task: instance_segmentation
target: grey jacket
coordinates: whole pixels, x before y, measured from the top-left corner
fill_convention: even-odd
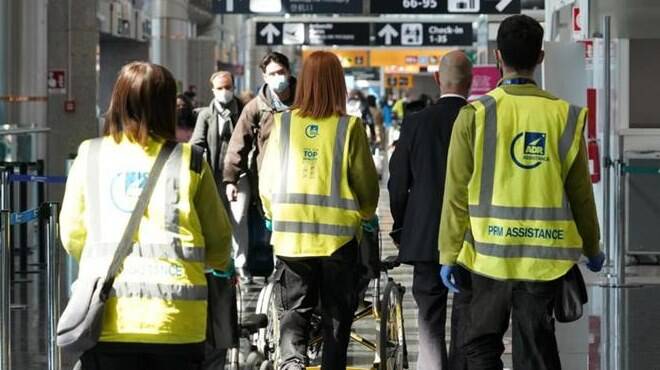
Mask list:
[[[226,123],[219,120],[219,112],[214,102],[211,102],[209,106],[201,110],[198,116],[196,123],[190,142],[191,144],[200,146],[205,149],[206,157],[213,171],[217,186],[222,185],[222,174],[224,165],[224,158],[226,154],[228,144],[237,121],[241,113],[242,107],[241,103],[235,98],[225,106],[227,118]],[[222,122],[222,127],[219,126]]]

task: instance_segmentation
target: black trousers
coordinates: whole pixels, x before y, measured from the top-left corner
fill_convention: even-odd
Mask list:
[[[508,328],[510,318],[512,318],[513,352],[513,370],[560,370],[561,366],[554,331],[554,320],[552,316],[552,309],[558,281],[544,282],[498,281],[472,273],[472,298],[470,308],[470,327],[464,349],[468,357],[468,369],[473,370],[503,370],[501,356],[504,351],[503,337]]]
[[[224,370],[227,350],[230,348],[238,346],[238,316],[236,302],[236,287],[231,279],[217,277],[207,272],[208,300],[206,341],[205,344],[205,357],[202,370]]]
[[[449,370],[468,370],[467,356],[463,347],[466,342],[468,331],[470,327],[470,306],[472,295],[471,273],[461,266],[457,266],[457,271],[455,275],[456,281],[460,288],[460,292],[453,295],[453,304],[451,318],[451,337],[449,352]]]
[[[199,370],[203,359],[203,344],[154,344],[132,343],[120,343],[100,342],[93,348],[85,352],[81,358],[81,370]]]
[[[356,290],[358,266],[357,261],[357,241],[351,241],[328,257],[299,258],[279,257],[284,266],[283,276],[280,281],[283,312],[280,323],[280,350],[282,361],[281,369],[285,369],[292,363],[307,364],[306,354],[310,319],[320,300],[321,306],[323,346],[321,366],[325,370],[345,370],[348,345],[353,316],[356,306]]]
[[[460,345],[464,342],[464,335],[469,325],[469,272],[459,267],[458,279],[462,289],[460,294],[454,294],[453,308],[451,316],[450,349],[448,354],[445,334],[448,290],[442,283],[439,274],[439,265],[434,262],[416,262],[414,266],[413,281],[413,295],[418,307],[419,352],[418,357],[418,370],[465,370],[467,365],[465,356]]]

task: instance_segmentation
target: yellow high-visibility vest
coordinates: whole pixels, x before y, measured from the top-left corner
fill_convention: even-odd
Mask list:
[[[206,267],[225,269],[229,263],[230,255],[231,227],[218,195],[209,165],[204,160],[202,151],[188,144],[177,144],[162,171],[136,234],[132,252],[125,260],[114,281],[111,296],[106,304],[100,341],[180,344],[201,342],[205,340],[207,307]],[[126,137],[118,144],[110,136],[83,142],[69,174],[60,220],[60,226],[63,245],[72,256],[80,261],[78,280],[103,276],[108,268],[135,204],[145,184],[152,165],[162,145],[162,141],[150,139],[146,148],[131,142]]]
[[[468,197],[470,224],[458,261],[473,272],[497,279],[549,281],[563,276],[579,258],[582,252],[582,239],[575,224],[564,187],[566,177],[578,153],[587,111],[556,98],[527,95],[510,95],[499,87],[471,104],[475,109],[474,171],[468,186]]]
[[[273,227],[271,241],[276,255],[285,256],[329,256],[341,247],[360,235],[360,226],[361,220],[358,203],[348,181],[349,151],[348,139],[349,132],[357,124],[361,124],[355,117],[343,116],[333,116],[321,119],[305,118],[299,117],[294,111],[276,115],[266,154],[272,156],[269,165],[279,166],[279,171],[269,171],[275,175],[268,178],[260,177],[260,183],[270,183],[259,187],[263,191],[270,189],[270,194],[261,197],[265,202],[269,202]]]

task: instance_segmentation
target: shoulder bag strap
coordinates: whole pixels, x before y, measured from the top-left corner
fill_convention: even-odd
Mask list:
[[[115,277],[119,269],[126,257],[130,254],[133,244],[133,236],[135,235],[155,187],[160,174],[164,166],[177,144],[176,142],[166,141],[163,145],[151,170],[148,177],[147,182],[138,199],[119,244],[104,280],[103,294],[107,296],[112,286]]]

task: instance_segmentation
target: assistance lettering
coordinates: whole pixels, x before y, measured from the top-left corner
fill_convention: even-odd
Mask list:
[[[488,235],[500,237],[521,238],[529,238],[549,240],[563,240],[565,236],[565,233],[563,229],[526,227],[504,227],[496,225],[488,225]]]

